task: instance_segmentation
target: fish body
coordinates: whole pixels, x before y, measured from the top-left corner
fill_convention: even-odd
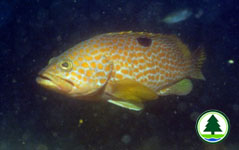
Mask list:
[[[191,16],[192,14],[192,12],[191,11],[187,9],[182,9],[184,10],[178,10],[180,11],[173,12],[168,15],[162,20],[164,23],[171,24],[177,23],[185,20]]]
[[[172,94],[181,95],[186,95],[191,91],[192,86],[190,78],[204,79],[200,69],[205,58],[203,51],[198,51],[193,55],[184,43],[175,36],[140,32],[129,32],[121,32],[102,34],[89,39],[80,43],[69,49],[57,57],[50,59],[49,63],[39,74],[36,80],[40,85],[49,89],[78,99],[93,100],[104,100],[122,107],[134,110],[141,110],[143,107],[143,102],[157,99],[161,95],[168,95]]]

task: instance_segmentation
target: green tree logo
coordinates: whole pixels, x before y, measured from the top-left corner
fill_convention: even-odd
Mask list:
[[[206,125],[206,130],[205,128],[204,133],[206,131],[210,131],[213,136],[215,132],[215,131],[222,132],[221,128],[220,130],[220,124],[219,126],[218,121],[214,115],[212,115],[208,120],[207,122],[209,123]]]
[[[223,141],[228,135],[230,130],[230,124],[229,120],[226,115],[222,112],[218,110],[212,109],[213,110],[208,110],[202,113],[198,118],[196,124],[196,131],[199,136],[199,138],[205,142],[212,144],[218,143]]]

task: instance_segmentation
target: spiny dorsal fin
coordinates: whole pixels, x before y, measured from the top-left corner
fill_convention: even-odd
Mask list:
[[[156,37],[160,34],[156,34],[148,32],[139,32],[127,31],[124,31],[120,32],[114,32],[106,33],[106,35],[130,35],[141,36],[150,38],[155,37]]]
[[[191,58],[191,53],[188,47],[187,48],[187,44],[186,46],[176,35],[164,35],[164,37],[168,39],[169,40],[171,40],[174,44],[175,42],[176,47],[180,50],[181,50],[185,58]]]

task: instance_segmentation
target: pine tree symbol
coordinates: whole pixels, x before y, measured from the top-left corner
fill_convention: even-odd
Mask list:
[[[206,131],[210,131],[213,136],[214,134],[214,132],[217,131],[221,131],[222,132],[221,128],[220,130],[220,124],[219,126],[218,121],[214,115],[212,115],[208,120],[207,122],[209,123],[206,125],[206,130],[205,128],[204,133]]]

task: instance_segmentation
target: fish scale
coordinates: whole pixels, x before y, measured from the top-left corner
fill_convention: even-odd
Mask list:
[[[163,38],[163,35],[159,34],[144,33],[140,32],[139,33],[135,32],[124,32],[126,33],[120,32],[122,33],[113,33],[105,34],[98,36],[86,41],[82,42],[66,52],[61,55],[60,58],[65,58],[69,57],[74,63],[74,65],[77,69],[70,74],[69,78],[81,84],[81,80],[87,81],[87,80],[96,82],[100,85],[104,84],[107,79],[102,76],[105,76],[105,71],[109,71],[109,67],[105,67],[103,62],[99,64],[100,61],[103,61],[98,58],[103,55],[109,58],[109,60],[113,62],[113,69],[112,76],[110,80],[119,80],[127,78],[133,79],[155,90],[160,88],[160,86],[163,86],[169,82],[173,82],[181,78],[189,72],[190,67],[184,70],[185,62],[183,59],[182,54],[179,53],[176,45],[169,40]],[[152,44],[148,47],[143,46],[138,43],[137,40],[138,37],[143,37],[148,38],[152,40]],[[95,68],[94,73],[90,71],[90,67]],[[92,77],[98,77],[96,78],[90,78]]]
[[[202,51],[197,56],[193,57],[185,44],[184,44],[175,36],[142,32],[118,32],[112,33],[102,34],[81,42],[63,53],[59,56],[54,58],[49,61],[49,65],[40,72],[40,76],[36,81],[46,87],[53,88],[59,92],[74,96],[85,95],[98,91],[105,88],[106,96],[113,95],[117,97],[117,94],[113,93],[114,85],[118,85],[121,86],[121,80],[123,84],[133,83],[131,85],[139,84],[139,87],[146,86],[141,88],[147,91],[147,89],[162,95],[165,88],[167,88],[183,79],[193,77],[193,78],[204,79],[204,78],[200,71],[201,64],[204,59]],[[131,81],[128,82],[124,82],[126,79]],[[118,98],[125,94],[121,94]],[[135,97],[131,99],[139,99]],[[132,96],[122,97],[127,98]],[[190,90],[190,88],[185,90]]]

